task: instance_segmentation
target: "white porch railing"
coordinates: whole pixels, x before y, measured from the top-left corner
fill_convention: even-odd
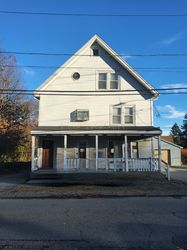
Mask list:
[[[130,158],[132,159],[128,159],[128,167],[129,171],[158,171],[158,159],[156,158]],[[125,164],[125,160],[122,158],[98,158],[97,163],[97,171],[115,171],[113,172],[120,171],[125,171],[126,167]],[[72,158],[70,159],[66,159],[65,164],[63,164],[63,170],[71,170],[75,169],[80,170],[91,170],[96,171],[96,159],[81,159]]]

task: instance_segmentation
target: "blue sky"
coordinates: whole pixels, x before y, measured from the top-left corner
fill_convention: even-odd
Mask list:
[[[97,32],[118,54],[182,53],[187,53],[187,17],[74,17],[56,16],[58,17],[40,16],[12,15],[0,14],[0,47],[8,51],[38,51],[55,53],[74,53]],[[187,8],[187,0],[159,0],[155,1],[145,0],[97,0],[93,1],[83,0],[34,0],[30,1],[20,0],[0,0],[0,10],[48,12],[93,13],[143,13],[184,13]],[[184,114],[187,110],[187,106],[186,101],[187,95],[161,95],[155,103],[155,126],[161,126],[165,134],[176,121],[180,126],[183,120]],[[187,86],[187,71],[183,72],[154,72],[137,70],[141,75],[156,88],[165,87],[174,87]],[[187,67],[187,57],[127,57],[126,59],[129,64],[134,67]],[[23,80],[27,88],[33,89],[40,85],[45,79],[53,73],[54,69],[39,69],[23,68]],[[24,65],[55,65],[59,66],[68,58],[63,56],[34,56],[20,55],[16,57],[19,64]]]

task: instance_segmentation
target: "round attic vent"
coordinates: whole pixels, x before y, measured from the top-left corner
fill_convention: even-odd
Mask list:
[[[78,80],[80,78],[80,74],[78,72],[74,72],[76,73],[73,73],[73,79]]]

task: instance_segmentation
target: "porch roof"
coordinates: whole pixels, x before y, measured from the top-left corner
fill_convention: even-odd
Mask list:
[[[115,134],[134,135],[148,135],[152,136],[161,135],[162,131],[159,127],[149,126],[98,126],[39,126],[35,128],[31,131],[32,136],[33,135],[53,135],[74,134]]]

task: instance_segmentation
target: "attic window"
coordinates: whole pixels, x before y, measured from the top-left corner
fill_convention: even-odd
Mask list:
[[[99,49],[97,48],[93,48],[93,56],[99,56]]]
[[[94,57],[95,56],[99,56],[99,49],[97,44],[95,44],[91,46],[92,52]]]

